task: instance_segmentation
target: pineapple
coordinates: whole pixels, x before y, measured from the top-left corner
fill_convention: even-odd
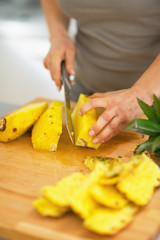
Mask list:
[[[83,226],[92,231],[101,234],[114,235],[124,228],[133,220],[135,213],[148,203],[152,196],[155,188],[160,185],[160,169],[144,152],[143,154],[135,155],[130,158],[128,162],[126,162],[114,159],[108,159],[105,157],[98,157],[95,165],[90,173],[85,173],[76,172],[63,178],[58,182],[55,185],[45,186],[39,191],[43,196],[34,201],[33,205],[36,210],[43,216],[60,217],[71,210],[81,218],[83,222]],[[101,185],[101,179],[111,180],[110,179],[115,177],[119,177],[118,181],[110,183],[110,185]],[[118,166],[122,166],[121,171],[113,171],[120,168]],[[93,156],[89,159],[93,160]]]
[[[97,121],[97,113],[96,109],[93,109],[88,112],[82,116],[79,113],[79,111],[82,105],[86,103],[91,98],[83,94],[81,94],[78,100],[78,102],[72,114],[73,125],[75,133],[75,145],[84,147],[88,147],[96,149],[98,149],[101,144],[102,143],[95,144],[92,142],[93,138],[94,137],[89,136],[88,132],[89,132],[90,127]]]
[[[154,94],[153,97],[153,106],[150,106],[144,102],[142,100],[138,99],[138,102],[142,110],[148,119],[136,119],[130,122],[125,129],[126,130],[130,130],[147,135],[149,136],[148,140],[145,142],[137,146],[136,150],[135,148],[135,153],[140,153],[146,150],[147,151],[155,153],[155,156],[160,157],[160,99],[158,99]]]
[[[45,198],[43,197],[36,199],[33,203],[33,205],[38,212],[43,216],[58,217],[59,217],[63,215],[68,211],[68,208],[66,207],[62,207],[61,205],[61,207],[57,205],[52,203]]]
[[[37,121],[32,130],[32,142],[34,149],[41,150],[56,151],[59,139],[62,132],[62,102],[58,101],[54,101],[49,107],[42,115],[38,121]]]
[[[20,108],[11,114],[7,116],[0,119],[0,141],[3,142],[8,142],[17,138],[24,134],[38,119],[43,112],[44,112],[47,107],[47,103],[45,102],[41,102],[39,103],[35,103],[29,104],[25,106]]]

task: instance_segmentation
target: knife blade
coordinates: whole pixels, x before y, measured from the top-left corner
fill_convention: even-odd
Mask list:
[[[65,107],[66,123],[67,129],[72,143],[74,144],[75,142],[75,137],[74,130],[72,122],[71,114],[70,99],[70,91],[72,87],[71,83],[70,82],[69,75],[66,70],[65,65],[65,61],[62,61],[61,66],[61,79],[63,83],[64,87],[65,103]]]

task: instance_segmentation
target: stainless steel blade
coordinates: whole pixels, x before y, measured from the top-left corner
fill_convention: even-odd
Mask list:
[[[74,145],[75,141],[75,137],[74,130],[72,122],[71,114],[70,99],[70,91],[72,86],[71,86],[70,82],[69,75],[66,70],[65,67],[65,62],[63,61],[61,65],[61,77],[64,87],[65,103],[65,107],[66,123],[67,129],[71,140]]]

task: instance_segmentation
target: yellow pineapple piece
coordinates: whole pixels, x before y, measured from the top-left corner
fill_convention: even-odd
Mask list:
[[[151,198],[155,187],[157,187],[160,183],[160,170],[158,166],[145,154],[144,153],[136,157],[138,157],[142,159],[142,160],[139,165],[135,168],[134,167],[133,171],[120,181],[117,185],[118,190],[124,194],[130,200],[137,204],[142,206],[148,203],[148,202]]]
[[[128,204],[128,205],[121,209],[115,210],[117,209],[113,209],[101,207],[96,208],[92,213],[84,222],[84,226],[88,229],[101,234],[113,235],[128,225],[132,220],[135,213],[137,212],[138,208],[136,205],[132,204]]]
[[[47,103],[45,102],[41,102],[39,103],[35,103],[29,104],[25,106],[20,108],[9,115],[0,119],[0,141],[4,142],[8,142],[17,138],[24,134],[38,119],[41,115],[46,109],[47,107]]]
[[[70,206],[70,199],[72,198],[72,194],[73,196],[75,190],[80,187],[82,183],[86,176],[84,174],[77,172],[78,173],[74,173],[71,175],[66,177],[59,181],[56,185],[52,186],[46,186],[41,189],[41,193],[42,193],[44,197],[54,204],[58,205],[56,206],[66,207]]]
[[[119,160],[111,157],[99,156],[86,156],[88,157],[84,157],[83,162],[86,167],[90,170],[92,171],[95,167],[98,162],[104,163],[103,164],[107,167],[109,166],[110,168],[116,165],[121,164],[122,161]]]
[[[36,200],[33,203],[33,205],[38,212],[43,216],[59,217],[61,216],[69,210],[69,209],[64,207],[60,207],[52,203],[46,199],[44,198],[40,198]]]
[[[70,199],[70,205],[73,211],[79,215],[82,219],[86,219],[97,206],[98,205],[96,201],[91,197],[89,189],[92,184],[89,179],[85,179],[87,180],[84,180],[79,188],[75,189],[75,191],[71,198]]]
[[[93,137],[88,134],[90,127],[94,125],[97,120],[97,113],[96,109],[93,109],[91,110],[87,113],[83,115],[84,116],[79,115],[79,111],[82,105],[88,101],[91,98],[83,94],[81,94],[79,98],[76,106],[72,114],[73,125],[75,134],[75,145],[84,147],[88,147],[96,149],[98,149],[101,144],[102,143],[95,144],[92,142],[93,138]]]
[[[56,151],[59,139],[62,132],[62,102],[58,101],[54,101],[49,107],[42,115],[38,121],[37,121],[32,130],[32,142],[34,149],[41,150]]]
[[[91,196],[99,203],[107,207],[110,207],[115,209],[119,209],[125,206],[128,202],[128,200],[124,197],[122,193],[121,193],[116,189],[114,185],[112,186],[104,186],[97,184],[96,184],[92,186],[90,190]]]
[[[98,182],[102,175],[106,172],[106,168],[105,168],[103,163],[99,162],[98,162],[93,171],[88,175],[86,175],[86,177],[82,182],[80,186],[76,189],[75,190],[73,195],[72,193],[72,196],[70,200],[70,205],[73,210],[84,219],[86,219],[93,211],[93,210],[99,206],[99,203],[91,196],[90,189]]]

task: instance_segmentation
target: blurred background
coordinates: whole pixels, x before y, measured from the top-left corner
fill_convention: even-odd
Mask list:
[[[40,0],[0,0],[0,116],[8,112],[17,106],[25,103],[37,97],[42,97],[60,100],[64,100],[63,91],[58,92],[53,81],[51,79],[49,72],[43,67],[43,60],[49,48],[49,43],[48,39],[49,37],[47,25],[40,4]],[[74,34],[76,33],[76,25],[73,19],[71,21],[69,31],[70,36],[74,38]]]

